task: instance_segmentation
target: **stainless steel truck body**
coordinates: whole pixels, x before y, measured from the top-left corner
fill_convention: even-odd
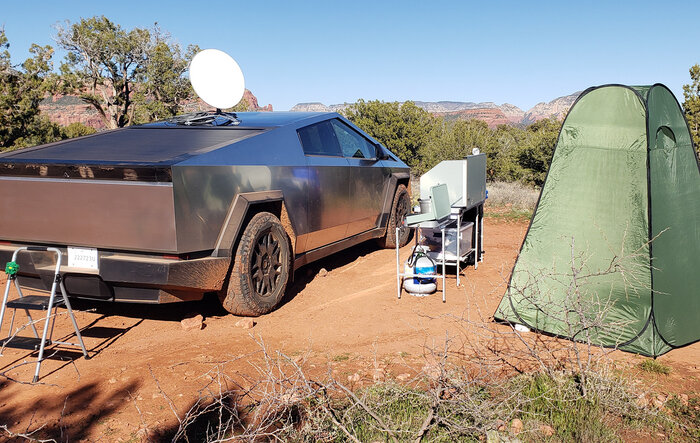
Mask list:
[[[223,300],[232,293],[230,276],[243,277],[266,302],[261,310],[223,303],[231,312],[255,315],[270,311],[282,297],[288,277],[296,268],[334,252],[374,237],[388,245],[396,238],[386,226],[401,220],[410,207],[407,192],[409,169],[396,156],[351,123],[336,113],[238,113],[238,125],[214,118],[205,125],[164,122],[137,126],[0,154],[0,262],[8,261],[14,248],[24,245],[57,245],[80,263],[76,254],[95,254],[95,265],[65,266],[61,273],[70,296],[132,302],[160,302],[199,299],[205,292],[220,291]],[[39,251],[20,255],[20,283],[45,290],[53,278],[51,257]]]

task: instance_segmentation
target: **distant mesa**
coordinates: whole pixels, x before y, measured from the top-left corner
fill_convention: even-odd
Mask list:
[[[48,116],[51,121],[64,126],[78,122],[99,129],[105,129],[104,124],[97,110],[84,102],[77,96],[69,95],[56,94],[45,98],[40,103],[40,112],[44,115]],[[245,102],[251,110],[258,111],[273,111],[271,103],[262,107],[258,105],[258,100],[250,91],[246,89],[241,102]],[[183,108],[185,113],[208,110],[212,107],[198,99],[194,99],[184,104]]]
[[[40,102],[39,107],[41,115],[48,116],[49,120],[62,126],[66,126],[72,123],[81,123],[93,127],[97,129],[101,129],[105,127],[104,123],[100,115],[96,109],[82,101],[78,96],[56,94],[45,98]]]
[[[330,107],[323,104],[319,102],[313,102],[311,103],[300,103],[291,108],[290,111],[297,112],[333,112]]]
[[[559,97],[549,102],[540,102],[526,112],[514,105],[506,103],[499,105],[492,102],[484,102],[480,103],[449,101],[430,102],[414,101],[416,105],[435,115],[444,117],[449,120],[466,119],[478,119],[484,121],[492,128],[502,124],[528,125],[542,119],[552,117],[562,120],[581,92],[580,91],[570,95]],[[104,125],[97,111],[89,105],[85,103],[77,96],[57,94],[46,98],[40,103],[40,109],[43,115],[47,115],[51,121],[65,126],[71,123],[78,122],[99,129],[103,129]],[[340,112],[353,104],[350,103],[326,105],[319,102],[309,102],[296,104],[290,111],[303,112]],[[246,88],[242,101],[246,103],[251,110],[258,111],[273,111],[272,105],[260,106],[256,97]],[[195,112],[211,108],[199,99],[193,99],[184,105],[184,112]]]
[[[569,110],[582,91],[579,91],[570,95],[557,98],[547,103],[542,102],[537,104],[526,113],[523,118],[523,123],[528,124],[533,123],[538,120],[550,117],[555,117],[561,120],[564,119]]]
[[[290,111],[295,112],[339,112],[352,105],[352,103],[335,104],[333,105],[327,106],[319,102],[311,102],[307,103],[300,103],[291,108]]]
[[[434,115],[441,116],[447,120],[462,120],[475,119],[485,121],[490,128],[493,128],[503,124],[516,124],[520,123],[521,118],[509,118],[501,109],[497,108],[483,108],[469,109],[446,112],[433,112]]]
[[[449,120],[464,119],[478,119],[484,121],[492,128],[502,124],[528,125],[542,119],[552,117],[563,119],[574,102],[581,93],[580,91],[573,94],[557,98],[549,102],[541,102],[526,112],[514,105],[507,103],[500,105],[490,102],[484,102],[480,103],[448,101],[431,102],[415,101],[416,105],[437,116],[442,116]],[[346,103],[327,106],[318,102],[310,102],[308,103],[300,103],[294,106],[290,111],[305,112],[336,112],[341,111],[352,104]]]
[[[257,98],[247,89],[245,89],[241,103],[246,103],[251,111],[261,111],[270,112],[274,109],[271,104],[261,107],[259,106]],[[183,107],[185,113],[201,111],[211,110],[211,106],[210,106],[198,98],[187,103]]]

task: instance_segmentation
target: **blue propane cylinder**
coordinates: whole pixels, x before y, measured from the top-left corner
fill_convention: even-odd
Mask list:
[[[437,271],[435,263],[421,251],[414,251],[414,254],[409,258],[404,267],[404,273],[418,275],[435,275]],[[433,277],[408,277],[404,279],[404,287],[407,292],[416,295],[426,295],[435,292],[437,288],[436,279]]]
[[[424,275],[435,275],[436,271],[436,267],[432,260],[426,256],[420,256],[416,261],[414,266],[415,274]],[[431,283],[435,283],[435,278],[422,278],[414,277],[414,282],[421,284]]]

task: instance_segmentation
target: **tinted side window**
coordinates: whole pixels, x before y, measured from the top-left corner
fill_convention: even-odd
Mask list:
[[[326,121],[298,129],[298,132],[305,155],[341,156],[341,152],[334,132],[329,122]]]
[[[345,157],[366,158],[375,158],[375,147],[367,139],[340,120],[331,120],[331,124],[341,148],[342,153]]]

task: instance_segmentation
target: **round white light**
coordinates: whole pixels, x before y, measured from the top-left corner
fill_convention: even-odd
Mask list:
[[[245,86],[243,74],[239,66],[233,58],[224,52],[216,49],[206,49],[196,54],[190,63],[189,70],[189,78],[195,92],[207,104],[218,109],[225,109],[235,106],[242,98],[245,90]]]

